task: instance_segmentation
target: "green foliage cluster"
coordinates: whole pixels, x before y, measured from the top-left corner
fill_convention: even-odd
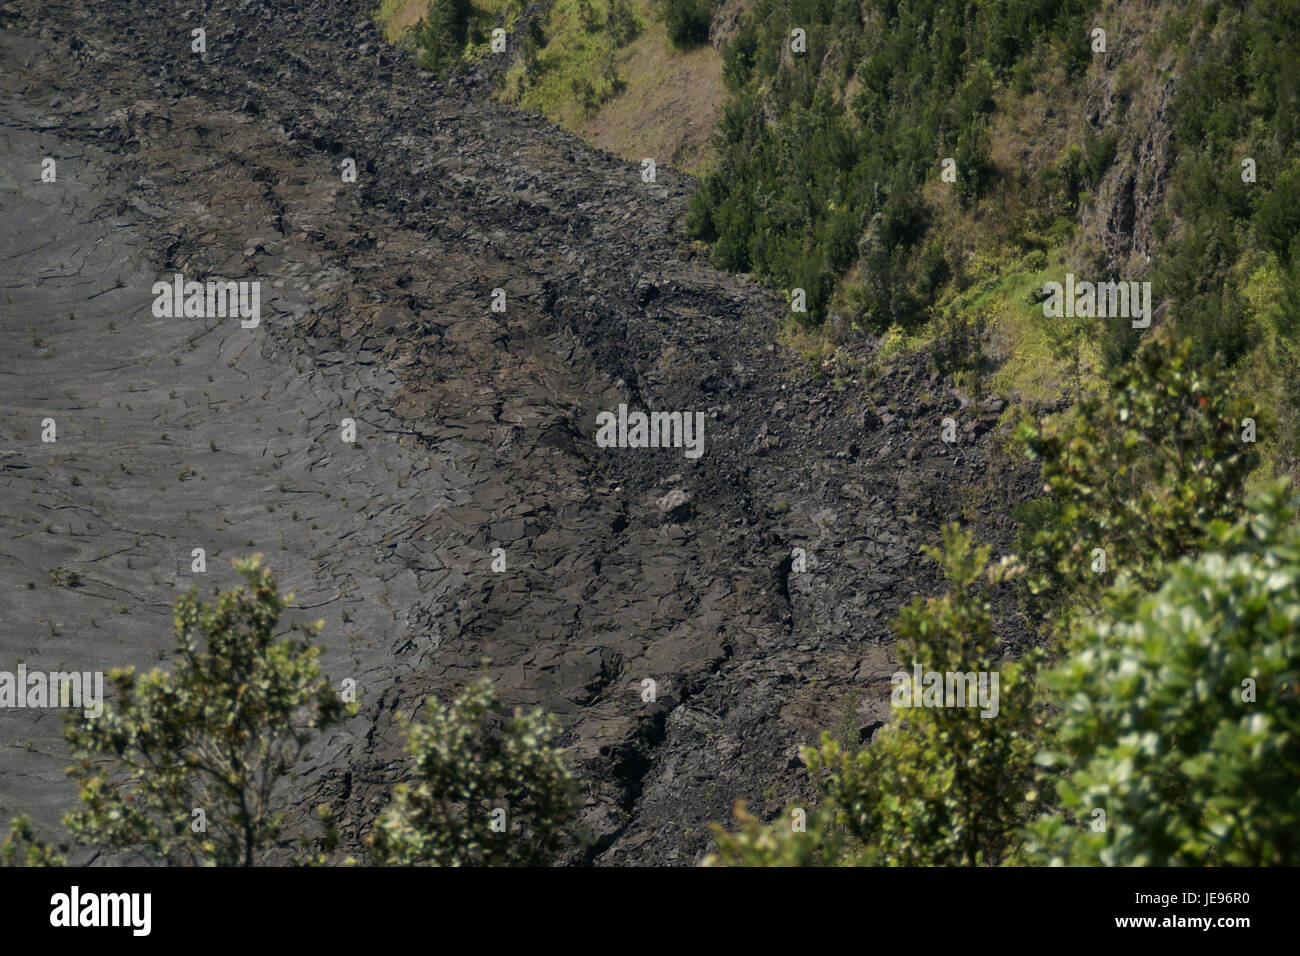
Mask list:
[[[1150,590],[1160,584],[1166,563],[1195,553],[1210,521],[1237,517],[1244,501],[1246,479],[1260,461],[1255,442],[1242,440],[1247,418],[1256,420],[1256,432],[1265,425],[1260,412],[1213,360],[1196,366],[1187,342],[1176,343],[1167,335],[1151,335],[1131,363],[1109,372],[1106,392],[1082,398],[1068,427],[1025,424],[1020,434],[1031,456],[1041,461],[1046,512],[1020,543],[1037,571],[1029,586],[1050,611],[1068,607],[1096,611],[1117,570],[1124,570]],[[1096,549],[1102,550],[1106,572],[1100,571]]]
[[[551,745],[553,722],[540,712],[507,714],[486,680],[470,686],[449,705],[430,697],[426,722],[412,725],[407,734],[407,750],[414,760],[415,783],[397,785],[392,802],[376,821],[370,839],[378,862],[387,864],[482,865],[542,865],[552,860],[570,838],[577,794],[568,767]]]
[[[471,25],[482,30],[471,0],[434,0],[428,11],[415,27],[413,36],[419,50],[419,60],[422,67],[436,73],[443,73],[459,63],[466,46],[470,39]]]
[[[285,816],[279,805],[284,781],[317,731],[340,722],[346,707],[319,672],[319,650],[306,642],[322,624],[299,626],[302,637],[275,638],[280,617],[293,595],[280,595],[268,570],[255,557],[235,563],[246,584],[221,594],[214,605],[198,601],[194,591],[177,599],[174,616],[177,658],[171,674],[157,669],[140,678],[133,668],[110,671],[117,698],[99,717],[71,714],[65,734],[75,761],[68,772],[79,786],[81,806],[65,815],[65,825],[73,835],[109,848],[139,850],[166,862],[253,865],[259,852],[277,843]]]
[[[1014,0],[997,4],[924,0],[904,4],[877,0],[759,0],[742,18],[724,53],[724,77],[731,91],[717,130],[719,161],[693,197],[687,224],[696,237],[713,243],[717,264],[807,290],[811,320],[821,318],[841,278],[856,263],[860,280],[848,293],[859,320],[875,329],[918,323],[944,277],[937,267],[943,244],[926,260],[916,254],[936,239],[922,209],[920,186],[938,176],[940,156],[953,156],[958,166],[957,194],[966,205],[981,197],[991,173],[989,123],[1000,84],[1027,90],[1043,61],[1055,57],[1076,70],[1087,61],[1086,0]],[[1082,157],[1079,168],[1057,173],[1069,207],[1090,173]],[[806,30],[807,53],[791,51],[791,30]]]
[[[1029,847],[1035,856],[1073,865],[1295,865],[1300,859],[1300,604],[1300,535],[1296,510],[1280,486],[1265,492],[1244,521],[1213,523],[1203,557],[1179,562],[1154,596],[1121,588],[1108,601],[1107,613],[1091,620],[1070,646],[1070,652],[1047,679],[1063,711],[1052,748],[1041,759],[1064,779],[1059,788],[1061,812],[1036,824]]]
[[[714,0],[664,0],[663,7],[664,22],[669,39],[678,48],[689,48],[707,43],[713,14]]]

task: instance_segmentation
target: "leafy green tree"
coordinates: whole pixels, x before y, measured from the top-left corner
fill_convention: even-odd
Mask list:
[[[275,639],[281,615],[294,596],[280,594],[271,575],[256,556],[234,564],[247,583],[222,593],[214,605],[200,602],[193,590],[176,601],[174,616],[177,660],[172,674],[155,670],[140,678],[133,667],[109,672],[118,697],[98,718],[71,714],[65,733],[75,760],[68,773],[79,785],[81,806],[64,816],[70,833],[102,848],[138,850],[169,863],[254,864],[259,853],[279,843],[285,814],[279,809],[287,777],[318,730],[340,721],[345,705],[320,673],[319,652],[305,640],[317,634],[323,623],[294,627],[305,636]]]
[[[427,722],[412,724],[406,735],[406,749],[414,759],[415,782],[397,785],[392,802],[376,820],[370,839],[376,860],[382,864],[485,865],[543,865],[551,862],[570,841],[577,800],[573,779],[560,752],[552,743],[553,721],[540,711],[507,713],[486,679],[466,687],[449,705],[429,698]]]
[[[713,7],[713,0],[665,0],[663,8],[664,21],[670,41],[679,48],[690,48],[707,42],[712,19]]]
[[[1257,434],[1263,432],[1267,423],[1213,362],[1198,367],[1190,361],[1188,345],[1157,334],[1144,344],[1132,363],[1109,373],[1109,388],[1101,395],[1084,396],[1067,426],[1052,428],[1028,423],[1020,432],[1032,458],[1039,459],[1052,513],[1033,536],[1028,550],[1037,564],[1030,586],[1046,609],[1060,611],[1072,606],[1096,611],[1117,570],[1127,571],[1135,581],[1152,590],[1163,577],[1162,564],[1196,552],[1209,522],[1237,517],[1243,505],[1246,479],[1259,460],[1254,443],[1243,440],[1244,419],[1255,419]]]
[[[1072,643],[1069,654],[1046,678],[1062,711],[1056,747],[1042,756],[1046,766],[1066,776],[1059,786],[1061,813],[1042,818],[1032,829],[1031,852],[1054,863],[1120,865],[1294,865],[1300,862],[1300,578],[1300,536],[1296,508],[1279,484],[1264,494],[1247,517],[1233,525],[1217,520],[1210,528],[1211,549],[1198,558],[1178,562],[1154,596],[1121,585],[1107,603],[1107,612],[1089,621]]]
[[[414,37],[420,51],[420,63],[423,68],[439,73],[446,72],[459,62],[470,36],[470,28],[475,12],[471,0],[433,0],[424,16],[414,29]]]
[[[951,588],[942,596],[916,600],[899,614],[897,651],[902,671],[896,679],[895,722],[881,731],[871,746],[853,753],[824,732],[818,748],[805,748],[802,758],[821,789],[817,815],[805,834],[791,833],[787,821],[763,828],[742,814],[740,833],[719,835],[717,856],[709,862],[733,865],[779,865],[834,862],[879,865],[986,865],[1000,863],[1014,850],[1020,827],[1028,820],[1036,800],[1034,757],[1039,748],[1043,717],[1034,693],[1034,655],[1012,664],[1001,661],[987,589],[1013,578],[1019,572],[1014,560],[990,563],[988,546],[975,546],[972,534],[953,525],[944,530],[944,549],[926,549],[943,567]],[[914,665],[924,672],[981,674],[998,677],[994,706],[983,709],[970,699],[963,705],[908,707],[897,678],[912,679]]]
[[[39,867],[64,866],[67,860],[37,836],[29,818],[24,815],[19,815],[11,820],[9,833],[0,845],[0,867]]]

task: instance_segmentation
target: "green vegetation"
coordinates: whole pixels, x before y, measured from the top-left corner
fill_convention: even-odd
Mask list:
[[[952,584],[948,595],[914,603],[899,615],[899,664],[937,671],[1001,671],[999,716],[984,720],[971,707],[902,708],[866,751],[848,753],[828,735],[803,755],[821,795],[805,834],[783,820],[765,825],[739,807],[737,833],[719,833],[715,862],[734,865],[1075,863],[1113,865],[1295,864],[1300,859],[1294,779],[1300,767],[1300,528],[1282,483],[1245,504],[1243,486],[1257,455],[1240,433],[1243,401],[1212,366],[1194,367],[1188,346],[1156,336],[1111,380],[1106,399],[1081,401],[1069,426],[1024,429],[1023,437],[1042,464],[1050,496],[1037,502],[1022,543],[1033,568],[1030,587],[1047,611],[1045,653],[1031,652],[1014,664],[998,663],[990,607],[976,586],[990,553],[951,528],[939,557]],[[1101,573],[1092,548],[1102,546],[1113,562]],[[1015,562],[1008,559],[988,580],[1008,580]]]
[[[9,833],[0,845],[0,867],[44,867],[65,865],[66,860],[36,834],[29,818],[24,815],[19,815],[11,820]]]
[[[256,557],[235,563],[246,584],[221,594],[214,605],[198,602],[194,591],[177,599],[174,618],[177,660],[172,674],[156,670],[138,678],[133,667],[110,672],[118,698],[97,717],[71,713],[65,733],[74,761],[68,773],[79,785],[81,806],[65,815],[64,823],[73,835],[101,848],[138,850],[162,861],[252,866],[264,851],[278,845],[284,817],[279,805],[286,778],[318,731],[342,719],[344,704],[319,673],[318,650],[301,638],[276,639],[275,631],[292,595],[279,595],[271,576]],[[319,631],[319,624],[298,627],[308,638]]]
[[[731,91],[718,130],[720,160],[693,199],[688,225],[697,237],[713,243],[717,263],[808,292],[810,320],[823,318],[837,291],[858,322],[876,330],[919,323],[941,289],[963,280],[962,259],[932,222],[920,192],[924,184],[939,177],[941,157],[956,160],[956,200],[968,207],[982,196],[992,174],[990,124],[1000,86],[1028,89],[1044,62],[1060,62],[1075,70],[1087,62],[1085,3],[1033,0],[998,5],[930,0],[907,4],[872,4],[865,18],[860,4],[838,4],[820,0],[757,0],[725,50],[724,75]],[[1063,169],[1044,170],[1032,186],[1041,194],[1019,235],[1024,250],[1041,248],[1056,216],[1070,212],[1092,169],[1080,157]],[[791,30],[806,31],[807,52],[792,50]],[[838,290],[851,269],[854,279]]]
[[[486,680],[471,686],[448,705],[429,698],[427,722],[413,724],[406,734],[406,748],[414,760],[415,783],[397,785],[392,802],[376,821],[370,838],[377,861],[384,864],[485,865],[541,865],[551,862],[568,841],[576,806],[576,792],[569,770],[551,742],[553,723],[540,712],[507,714]]]
[[[1278,486],[1264,493],[1241,523],[1214,522],[1203,557],[1178,562],[1158,592],[1146,598],[1129,588],[1116,589],[1104,613],[1089,622],[1047,681],[1062,709],[1054,751],[1043,755],[1044,762],[1064,775],[1059,787],[1062,815],[1050,815],[1034,827],[1033,852],[1069,864],[1178,865],[1295,865],[1300,859],[1300,797],[1295,782],[1300,771],[1300,536],[1296,510]]]
[[[1025,424],[1021,434],[1032,456],[1040,460],[1047,496],[1038,506],[1042,511],[1033,534],[1022,537],[1021,549],[1037,563],[1031,590],[1050,599],[1054,607],[1097,611],[1116,571],[1123,571],[1150,590],[1162,580],[1164,564],[1195,553],[1210,521],[1235,518],[1241,511],[1247,478],[1260,460],[1253,441],[1243,441],[1243,431],[1261,414],[1210,361],[1198,368],[1190,360],[1190,348],[1158,335],[1149,339],[1132,363],[1110,373],[1107,392],[1082,399],[1069,430]]]

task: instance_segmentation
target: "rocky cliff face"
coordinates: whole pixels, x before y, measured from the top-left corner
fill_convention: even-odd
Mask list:
[[[1122,277],[1146,275],[1158,241],[1152,229],[1163,204],[1174,157],[1171,111],[1176,87],[1173,68],[1175,47],[1170,46],[1157,55],[1150,52],[1160,45],[1153,40],[1171,11],[1141,4],[1129,9],[1116,5],[1108,10],[1104,20],[1109,26],[1107,53],[1094,55],[1080,106],[1086,111],[1089,129],[1096,136],[1116,136],[1115,155],[1093,196],[1080,212],[1081,233],[1098,249],[1106,275]]]
[[[938,585],[920,549],[949,520],[974,520],[987,540],[1008,545],[1010,507],[1027,494],[1033,476],[995,450],[999,402],[974,406],[928,370],[922,357],[873,364],[870,345],[856,349],[857,371],[836,382],[773,343],[786,306],[779,295],[708,267],[688,253],[679,225],[692,182],[661,167],[655,181],[564,133],[490,101],[481,85],[436,81],[383,43],[368,19],[370,0],[172,4],[13,0],[0,5],[5,281],[0,478],[10,533],[0,549],[3,660],[83,668],[168,661],[171,600],[194,581],[188,555],[200,545],[212,556],[204,587],[230,584],[229,557],[260,550],[310,618],[324,617],[329,676],[359,681],[363,711],[302,769],[296,805],[332,802],[354,847],[404,771],[397,732],[428,694],[450,692],[486,667],[504,698],[554,712],[585,788],[590,845],[578,859],[603,864],[691,864],[708,848],[707,827],[741,798],[770,816],[810,790],[796,750],[833,725],[865,741],[888,716],[890,620],[899,604]],[[16,710],[0,715],[0,805],[51,824],[73,799],[52,714]],[[152,317],[150,286],[174,275],[262,281],[262,324]],[[623,404],[634,410],[704,412],[704,450],[597,447],[596,415]],[[38,439],[46,415],[61,421],[56,453]],[[51,583],[54,566],[80,571],[80,588]],[[42,156],[58,159],[58,182],[39,182]],[[939,441],[943,417],[957,419],[960,442]],[[343,416],[358,423],[355,447],[338,440]],[[206,54],[191,53],[193,29],[206,30]],[[357,182],[342,181],[343,160],[355,159]],[[505,290],[506,311],[492,312],[493,289]]]

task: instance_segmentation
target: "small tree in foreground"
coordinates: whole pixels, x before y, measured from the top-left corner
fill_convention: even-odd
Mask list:
[[[306,637],[275,640],[280,617],[294,595],[281,595],[257,555],[234,564],[247,583],[221,594],[214,606],[199,602],[194,591],[176,600],[174,618],[178,658],[172,674],[155,670],[140,678],[133,668],[109,672],[118,697],[98,719],[72,714],[65,732],[75,762],[68,772],[80,787],[81,806],[65,815],[64,823],[73,835],[107,849],[136,849],[169,863],[253,864],[259,852],[279,843],[284,814],[277,809],[283,783],[318,730],[340,721],[345,706],[320,673],[318,651],[305,640],[319,632],[322,623],[297,627]]]
[[[406,734],[406,749],[414,758],[415,782],[396,786],[392,802],[376,820],[370,840],[377,861],[384,864],[483,865],[545,865],[565,846],[576,810],[576,789],[563,757],[552,743],[553,723],[539,711],[507,713],[486,679],[469,685],[449,705],[429,697],[427,722],[412,724]]]
[[[1296,512],[1279,485],[1262,496],[1245,519],[1231,526],[1221,521],[1210,526],[1206,554],[1173,565],[1165,583],[1153,596],[1119,587],[1105,614],[1085,623],[1065,658],[1046,678],[1062,709],[1056,749],[1042,758],[1051,771],[1065,775],[1058,788],[1063,814],[1044,818],[1032,828],[1031,842],[1040,859],[1076,865],[1295,865],[1300,862],[1300,563],[1300,535]]]

